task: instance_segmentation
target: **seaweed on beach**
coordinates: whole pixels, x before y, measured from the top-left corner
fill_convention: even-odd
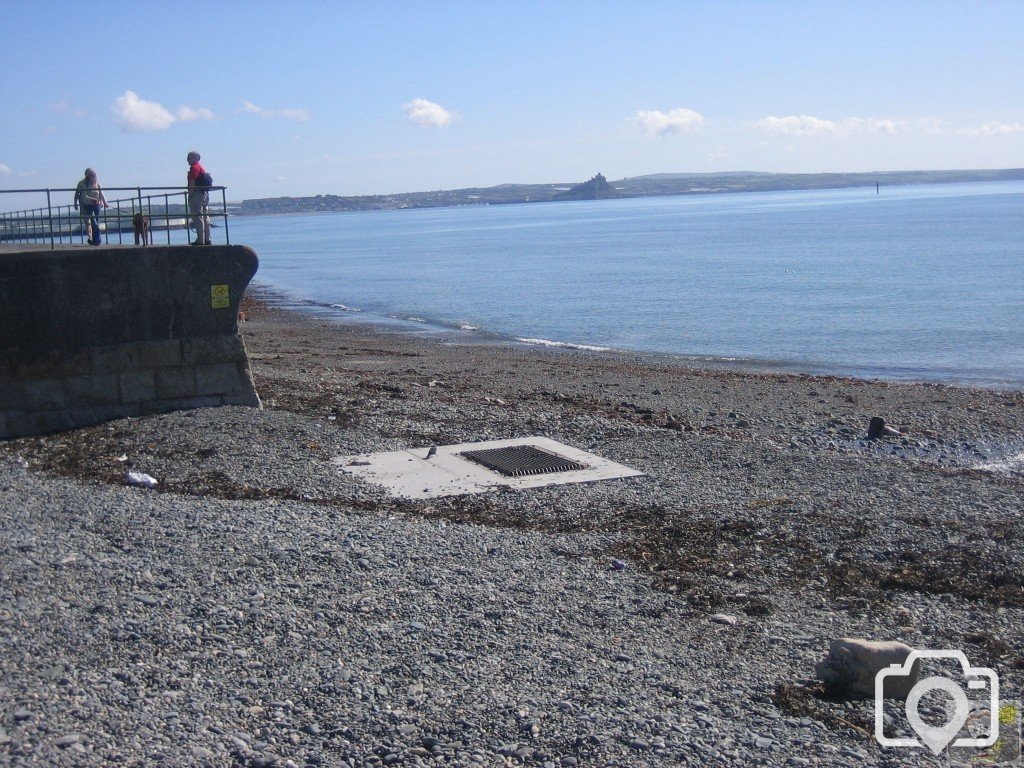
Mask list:
[[[773,704],[782,712],[794,717],[807,717],[817,720],[833,730],[851,730],[862,736],[872,737],[874,732],[873,711],[860,711],[843,707],[850,699],[830,689],[819,681],[798,684],[784,683],[777,684],[771,697]]]
[[[619,551],[652,573],[660,587],[671,593],[688,593],[690,602],[710,610],[722,607],[724,600],[709,583],[740,585],[772,582],[782,574],[790,585],[817,583],[826,586],[833,599],[851,605],[889,602],[894,592],[948,594],[997,606],[1024,607],[1024,574],[1005,553],[995,553],[971,544],[928,550],[912,539],[900,542],[896,556],[885,561],[860,559],[849,546],[829,552],[827,540],[816,541],[812,531],[785,530],[767,533],[750,520],[726,520],[678,515],[670,522],[634,526],[631,538]],[[770,602],[754,595],[742,609],[751,616],[770,612]],[[857,540],[851,531],[833,530],[831,539],[848,543]],[[784,506],[787,500],[757,500],[751,506],[760,509]],[[665,520],[665,513],[647,515],[650,522]],[[1008,531],[1006,537],[1012,541],[1015,535]]]
[[[750,616],[768,615],[773,610],[771,600],[757,586],[782,581],[790,585],[823,585],[835,601],[848,605],[888,602],[898,592],[948,594],[997,606],[1024,607],[1024,574],[1003,548],[1014,545],[1021,536],[1013,527],[992,523],[977,540],[950,546],[929,546],[910,534],[895,542],[893,555],[883,560],[858,557],[855,542],[867,532],[840,514],[824,520],[821,512],[803,513],[787,495],[751,499],[738,514],[722,504],[680,510],[657,504],[635,504],[587,511],[553,508],[540,515],[520,505],[506,504],[501,493],[418,502],[382,499],[358,500],[339,495],[311,497],[299,488],[246,482],[206,463],[217,458],[216,445],[193,445],[196,461],[176,477],[161,478],[157,491],[234,500],[282,499],[359,511],[386,512],[553,533],[615,533],[624,536],[610,553],[628,559],[653,576],[657,585],[669,593],[683,595],[695,609],[717,610],[729,601]],[[182,450],[156,441],[144,442],[125,424],[107,424],[57,435],[9,441],[3,450],[21,456],[33,467],[54,474],[111,484],[123,484],[126,470],[144,465],[147,457],[173,460]],[[930,517],[914,513],[903,522],[913,531],[934,531]],[[330,451],[310,445],[306,450],[311,458],[325,459]],[[342,421],[345,412],[337,408],[331,415]],[[449,433],[435,432],[434,437],[442,441]]]
[[[807,565],[824,580],[835,598],[870,603],[888,602],[899,592],[949,595],[1002,607],[1024,607],[1024,573],[1004,556],[975,550],[968,546],[922,551],[911,545],[902,548],[892,559],[885,561],[859,559],[846,552]]]
[[[137,450],[138,446],[129,430],[115,428],[109,425],[100,425],[62,434],[14,440],[1,445],[7,453],[19,456],[31,467],[61,476],[74,477],[106,483],[117,483],[122,481],[126,470],[131,466],[127,454],[129,450]],[[160,448],[154,443],[150,448],[155,451]]]

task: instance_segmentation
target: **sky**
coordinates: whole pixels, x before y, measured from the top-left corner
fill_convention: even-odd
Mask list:
[[[1024,167],[1024,0],[802,2],[719,0],[553,0],[508,2],[247,0],[163,3],[0,0],[0,189],[73,187],[87,166],[95,168],[103,186],[182,186],[193,148],[231,200],[280,196],[380,194],[517,183],[576,183],[602,171],[609,180],[655,173],[741,171],[824,172]]]

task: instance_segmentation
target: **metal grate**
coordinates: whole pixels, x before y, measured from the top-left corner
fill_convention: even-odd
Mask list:
[[[507,476],[513,477],[561,472],[586,469],[585,465],[530,445],[518,446],[461,452],[460,456]]]

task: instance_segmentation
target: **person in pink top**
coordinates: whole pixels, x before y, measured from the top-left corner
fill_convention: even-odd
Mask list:
[[[211,245],[210,222],[208,213],[209,195],[205,169],[200,162],[201,156],[197,151],[190,151],[187,156],[189,167],[187,178],[189,210],[192,215],[193,228],[196,232],[196,239],[191,245]]]

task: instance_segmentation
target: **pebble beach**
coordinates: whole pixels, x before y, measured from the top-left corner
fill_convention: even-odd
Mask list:
[[[956,648],[999,674],[1002,701],[1024,700],[1024,392],[689,366],[670,357],[472,344],[353,324],[340,325],[278,308],[256,292],[240,325],[263,409],[227,407],[150,416],[0,444],[0,764],[14,766],[464,766],[947,765],[947,755],[879,746],[873,735],[873,701],[826,691],[813,671],[836,637],[899,640],[915,648]],[[338,468],[336,456],[542,435],[640,470],[643,477],[419,500],[401,499]],[[882,417],[898,433],[867,440],[870,418]],[[155,478],[153,489],[128,485],[129,471]]]

